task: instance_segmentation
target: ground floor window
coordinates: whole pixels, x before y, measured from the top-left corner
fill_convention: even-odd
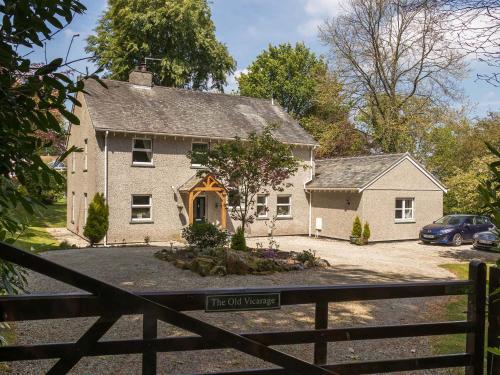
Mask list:
[[[257,202],[256,206],[257,216],[259,218],[264,218],[268,217],[268,196],[266,195],[258,195],[257,198]]]
[[[152,199],[151,195],[133,195],[132,197],[131,218],[132,222],[137,222],[152,221]]]
[[[291,215],[291,196],[289,195],[278,195],[277,198],[277,217],[290,217]]]
[[[395,206],[395,222],[409,222],[414,221],[414,198],[397,198]]]

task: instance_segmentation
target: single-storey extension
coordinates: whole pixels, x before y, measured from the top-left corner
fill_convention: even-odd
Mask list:
[[[371,240],[378,241],[417,239],[421,227],[441,217],[443,212],[443,194],[447,189],[408,154],[385,154],[367,156],[316,160],[314,179],[305,185],[305,189],[310,194],[311,214],[311,234],[341,239],[349,239],[354,219],[357,215],[363,223],[368,222],[371,229]]]

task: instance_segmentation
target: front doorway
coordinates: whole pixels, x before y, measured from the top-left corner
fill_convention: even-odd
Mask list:
[[[204,196],[199,196],[195,198],[194,203],[194,218],[195,222],[201,222],[206,220],[206,197]]]

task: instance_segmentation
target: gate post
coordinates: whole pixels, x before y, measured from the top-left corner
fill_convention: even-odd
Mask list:
[[[152,348],[151,344],[147,344],[147,349],[143,351],[142,358],[142,375],[156,375],[157,371],[157,353]],[[143,316],[143,338],[144,340],[157,338],[157,318],[155,315],[144,313]]]
[[[472,356],[472,364],[466,368],[466,375],[484,375],[484,355],[485,327],[486,311],[485,307],[486,303],[486,264],[477,260],[472,260],[469,265],[469,280],[473,282],[473,293],[468,295],[467,321],[474,323],[474,327],[473,331],[467,334],[466,348],[466,352]]]
[[[317,302],[315,306],[315,329],[328,329],[328,302],[323,301],[321,302]],[[316,342],[314,345],[314,364],[318,365],[322,365],[327,364],[327,358],[328,342]]]
[[[491,267],[490,270],[489,295],[489,307],[488,320],[489,324],[488,329],[488,347],[495,348],[500,348],[500,293],[498,292],[494,294],[495,291],[500,290],[500,268],[496,267]],[[500,356],[488,352],[487,357],[487,374],[500,374]]]

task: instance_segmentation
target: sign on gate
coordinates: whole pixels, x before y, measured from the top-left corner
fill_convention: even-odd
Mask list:
[[[212,295],[208,295],[206,298],[205,312],[211,312],[237,311],[260,310],[265,310],[278,309],[281,307],[280,300],[280,293],[262,293],[256,294]]]

